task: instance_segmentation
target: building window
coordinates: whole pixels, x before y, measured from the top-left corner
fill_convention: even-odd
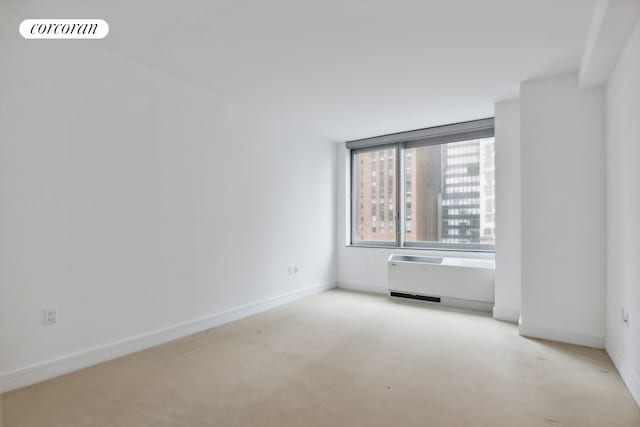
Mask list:
[[[352,242],[367,242],[375,244],[395,244],[397,240],[397,235],[393,221],[394,213],[397,209],[396,205],[395,182],[396,167],[395,163],[386,163],[383,159],[396,151],[397,146],[372,150],[354,151],[352,157],[353,165],[358,171],[353,176],[353,201],[360,201],[360,203],[353,203]],[[385,184],[384,168],[387,168],[388,176]],[[376,185],[379,179],[380,185]]]
[[[495,144],[493,134],[493,118],[374,138],[346,143],[352,155],[352,222],[351,245],[381,246],[493,251],[495,243]]]

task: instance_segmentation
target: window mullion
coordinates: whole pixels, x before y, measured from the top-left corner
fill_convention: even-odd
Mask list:
[[[404,173],[404,149],[402,144],[398,144],[396,158],[397,156],[396,177],[396,191],[397,197],[396,201],[397,209],[397,222],[396,226],[397,234],[397,242],[399,247],[404,247],[404,241],[405,229],[404,220],[405,216],[404,195],[405,188],[404,181],[405,178]]]

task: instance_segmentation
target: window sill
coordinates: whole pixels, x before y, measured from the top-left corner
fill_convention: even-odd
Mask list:
[[[382,249],[391,250],[414,251],[448,252],[467,253],[478,253],[495,254],[495,249],[491,250],[483,249],[470,249],[452,248],[430,247],[396,246],[374,245],[352,244],[346,244],[345,247],[350,248]]]

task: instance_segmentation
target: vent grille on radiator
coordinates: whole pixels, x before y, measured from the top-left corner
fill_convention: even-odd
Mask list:
[[[432,302],[441,303],[441,298],[437,297],[418,295],[406,293],[391,291],[390,292],[390,296],[417,300],[427,301]]]

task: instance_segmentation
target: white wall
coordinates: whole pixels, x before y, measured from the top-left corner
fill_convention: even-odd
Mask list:
[[[0,71],[0,130],[0,375],[0,379],[20,372],[24,368],[281,295],[335,283],[335,147],[306,128],[225,99],[87,43],[32,42],[19,39],[1,40],[4,61]],[[58,324],[47,327],[42,326],[42,310],[50,305],[58,309]],[[289,264],[299,266],[298,275],[288,275]]]
[[[348,151],[343,143],[337,143],[336,148],[337,180],[336,184],[337,202],[337,237],[336,241],[337,263],[337,283],[339,287],[381,293],[388,293],[387,282],[387,259],[392,254],[412,254],[443,256],[459,256],[469,258],[478,258],[493,259],[493,253],[482,253],[409,249],[374,248],[352,247],[348,246],[349,198],[348,186],[350,181],[349,173]]]
[[[521,104],[522,234],[522,289],[521,334],[599,347],[604,346],[605,326],[605,214],[604,137],[605,129],[604,92],[602,88],[583,90],[578,89],[576,72],[525,82],[521,85],[520,100]]]
[[[495,103],[496,177],[496,243],[495,302],[493,313],[495,319],[517,322],[520,315],[521,299],[521,207],[520,188],[521,184],[520,155],[520,104],[518,100],[513,100]]]
[[[637,25],[634,33],[623,52],[607,86],[607,204],[607,290],[606,349],[635,399],[640,405],[640,179],[640,169],[638,162],[640,155],[640,25]],[[623,310],[629,313],[629,324],[626,328],[622,317]]]

